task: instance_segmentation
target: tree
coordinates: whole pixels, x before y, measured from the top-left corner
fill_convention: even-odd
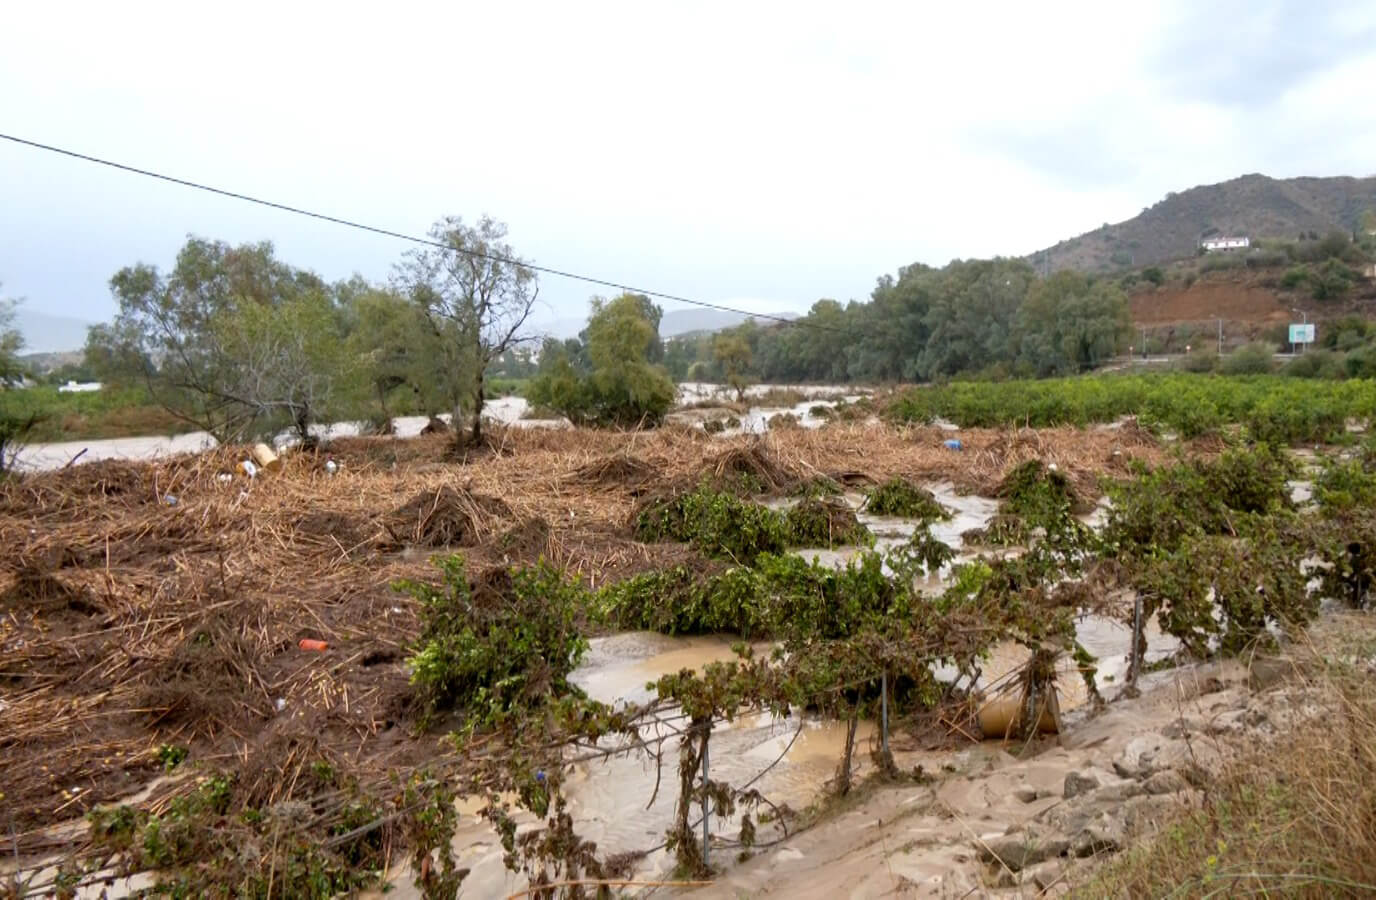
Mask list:
[[[465,225],[460,217],[450,216],[435,222],[428,235],[440,246],[410,252],[397,271],[397,280],[403,292],[418,304],[443,348],[456,427],[461,423],[464,400],[472,404],[471,436],[474,441],[481,441],[481,419],[485,401],[485,371],[498,356],[532,337],[522,332],[538,295],[537,273],[517,257],[506,242],[507,226],[485,216],[474,226]]]
[[[629,425],[659,422],[675,397],[674,385],[663,366],[649,361],[659,338],[655,326],[659,316],[648,314],[640,295],[624,294],[612,300],[593,298],[590,319],[584,332],[591,373],[582,376],[575,367],[567,347],[554,340],[546,340],[540,362],[542,374],[533,380],[526,394],[532,403],[552,407],[577,423]]]
[[[43,417],[39,412],[28,407],[20,401],[22,381],[26,373],[19,356],[24,344],[23,334],[14,325],[16,301],[0,298],[0,477],[12,469],[17,453],[25,438]]]
[[[389,427],[393,415],[412,413],[430,413],[444,408],[453,392],[447,380],[454,375],[443,364],[444,354],[438,338],[418,305],[392,290],[371,284],[357,276],[335,286],[335,294],[345,321],[348,350],[366,374],[378,425]]]
[[[98,368],[118,379],[143,379],[156,403],[225,442],[265,432],[286,421],[305,436],[312,419],[331,409],[329,385],[351,369],[326,345],[339,335],[330,318],[330,303],[324,283],[312,273],[292,267],[276,259],[270,242],[232,246],[191,236],[178,254],[174,270],[166,277],[155,267],[143,263],[120,270],[109,282],[121,309],[111,325],[90,331],[87,348]],[[326,359],[332,359],[340,367],[324,369]]]
[[[744,402],[745,389],[751,382],[746,374],[752,363],[752,351],[747,334],[740,328],[719,332],[713,340],[712,350],[715,360],[720,364],[726,381],[737,393],[738,402]]]
[[[330,415],[345,415],[360,408],[368,376],[362,367],[354,364],[346,349],[341,319],[328,296],[323,291],[311,291],[274,305],[240,302],[222,313],[212,326],[230,363],[222,390],[252,412],[263,428],[274,431],[284,425],[291,428],[304,446],[315,444],[310,427]]]
[[[1040,375],[1073,373],[1094,367],[1117,352],[1130,326],[1127,300],[1120,288],[1108,281],[1093,281],[1080,272],[1060,271],[1032,286],[1016,317],[1016,339],[1018,359]]]

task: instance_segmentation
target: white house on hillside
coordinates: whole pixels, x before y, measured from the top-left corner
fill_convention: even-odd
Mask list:
[[[1245,237],[1221,236],[1202,240],[1199,245],[1205,252],[1226,251],[1241,249],[1246,249],[1250,247],[1250,239]]]

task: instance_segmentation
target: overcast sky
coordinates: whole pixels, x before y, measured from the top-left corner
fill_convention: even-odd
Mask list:
[[[0,131],[417,235],[443,214],[502,218],[517,252],[539,263],[758,311],[804,310],[819,297],[864,298],[878,275],[909,263],[1027,253],[1110,221],[1128,219],[1169,192],[1257,171],[1275,176],[1371,174],[1376,167],[1376,2],[1043,3],[640,3],[232,4],[11,3],[0,39]],[[234,241],[271,239],[283,259],[334,280],[355,272],[381,281],[406,245],[0,142],[0,283],[32,308],[98,321],[115,313],[106,282],[119,267],[144,260],[167,268],[188,233]],[[543,319],[583,315],[592,287],[547,276],[542,281]]]

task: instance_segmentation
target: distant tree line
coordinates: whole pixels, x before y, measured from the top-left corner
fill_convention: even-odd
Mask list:
[[[794,323],[764,326],[751,322],[716,335],[690,335],[669,339],[664,350],[665,365],[676,380],[743,383],[751,379],[768,382],[923,382],[964,375],[1040,377],[1091,370],[1124,349],[1131,329],[1126,296],[1117,283],[1065,270],[1042,279],[1028,262],[1010,259],[955,261],[941,269],[916,264],[880,278],[868,302],[817,301],[806,316]]]
[[[1067,271],[1041,279],[1027,262],[1007,259],[957,261],[939,269],[917,264],[880,278],[868,302],[818,301],[800,322],[762,327],[752,322],[720,333],[661,339],[661,308],[637,293],[592,300],[587,327],[575,338],[533,344],[529,318],[539,293],[537,274],[508,244],[505,225],[486,217],[472,223],[446,216],[429,231],[434,245],[404,254],[386,284],[355,277],[334,284],[279,259],[270,242],[237,245],[191,236],[167,271],[142,263],[120,269],[109,282],[120,311],[111,323],[90,329],[84,371],[112,384],[141,385],[155,402],[189,425],[231,441],[289,430],[310,443],[320,423],[363,419],[384,430],[395,415],[449,412],[467,440],[482,440],[482,412],[493,390],[519,378],[531,403],[579,423],[628,426],[658,422],[674,400],[674,380],[721,380],[742,392],[750,382],[929,381],[967,373],[1042,376],[1090,370],[1122,349],[1129,327],[1125,294],[1114,283]]]

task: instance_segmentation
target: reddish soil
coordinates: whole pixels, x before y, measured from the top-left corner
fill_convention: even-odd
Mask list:
[[[1130,298],[1131,319],[1136,323],[1150,325],[1204,321],[1221,317],[1228,321],[1267,325],[1288,322],[1291,316],[1289,303],[1285,302],[1282,295],[1273,290],[1254,283],[1240,283],[1236,281],[1201,280],[1188,287],[1177,282],[1146,292],[1133,294]]]

